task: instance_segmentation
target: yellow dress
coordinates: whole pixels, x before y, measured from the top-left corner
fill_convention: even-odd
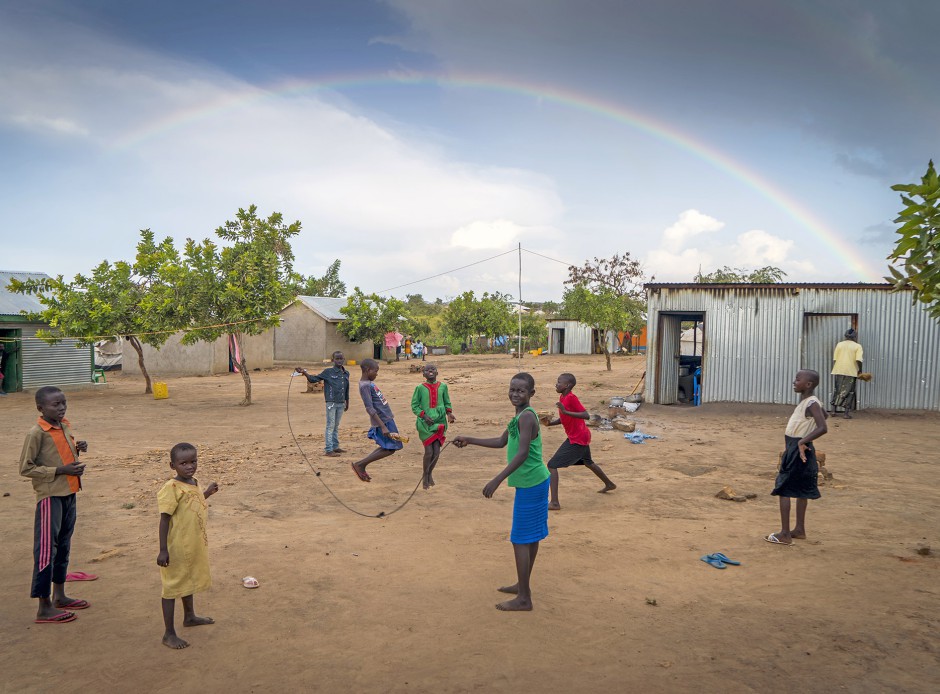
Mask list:
[[[208,557],[207,523],[208,507],[201,486],[170,479],[160,490],[157,495],[159,511],[170,515],[167,545],[169,556],[169,565],[161,568],[162,598],[171,599],[188,596],[211,587]]]

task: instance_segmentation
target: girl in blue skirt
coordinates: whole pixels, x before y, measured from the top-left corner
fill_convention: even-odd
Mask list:
[[[510,538],[513,546],[517,576],[516,584],[498,588],[501,592],[515,594],[515,598],[496,605],[497,609],[505,611],[531,611],[533,606],[530,588],[530,578],[541,540],[548,536],[549,471],[542,461],[542,443],[537,415],[530,405],[530,400],[535,393],[535,381],[529,373],[519,373],[510,380],[509,399],[516,409],[516,414],[500,437],[487,439],[459,436],[453,439],[454,446],[462,448],[469,444],[492,448],[507,448],[507,466],[484,487],[483,496],[491,498],[501,483],[508,478],[508,485],[516,488],[513,511],[513,520]]]

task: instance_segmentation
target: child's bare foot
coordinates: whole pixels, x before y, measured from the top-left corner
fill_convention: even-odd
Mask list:
[[[428,477],[428,482],[431,487],[435,486],[435,483],[432,475],[429,472]]]
[[[193,616],[184,617],[183,624],[184,627],[188,627],[211,624],[214,624],[214,619],[207,617],[202,617],[195,615],[191,615]]]
[[[518,594],[519,589],[518,588],[518,583],[508,586],[503,586],[498,588],[497,590],[504,593],[511,594]]]
[[[598,491],[600,492],[597,493],[605,493],[614,490],[618,487],[612,482],[606,484],[604,488]]]
[[[180,638],[175,634],[165,634],[161,642],[166,646],[173,649],[182,649],[188,647],[190,644],[186,641]]]
[[[548,508],[550,510],[561,510],[560,503],[556,501],[553,501],[549,503]]]
[[[807,537],[804,531],[799,531],[793,530],[795,531],[791,531],[790,537],[793,539],[798,539],[803,540]]]
[[[503,611],[531,611],[533,606],[531,600],[516,597],[515,599],[497,604],[496,609]]]
[[[428,490],[430,488],[431,484],[429,483],[429,479],[427,475],[422,476],[422,487],[424,490]]]
[[[847,411],[843,414],[843,418],[846,419],[852,419],[852,416]]]

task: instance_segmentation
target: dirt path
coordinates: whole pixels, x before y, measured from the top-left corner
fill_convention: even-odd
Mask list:
[[[659,438],[633,446],[617,432],[594,432],[594,457],[620,488],[599,495],[600,481],[581,468],[561,472],[561,511],[553,513],[533,577],[533,613],[500,614],[496,587],[515,579],[508,536],[513,492],[503,487],[488,501],[480,490],[504,462],[504,451],[447,448],[436,475],[437,484],[390,518],[360,518],[332,500],[294,447],[285,417],[289,384],[292,426],[325,482],[346,502],[368,514],[387,513],[405,499],[420,478],[421,442],[369,468],[375,481],[363,485],[348,465],[370,449],[365,412],[355,399],[341,426],[345,458],[321,459],[324,413],[322,395],[305,394],[286,369],[253,374],[256,405],[240,408],[240,376],[170,379],[170,400],[144,398],[140,380],[111,376],[107,387],[69,393],[69,419],[90,446],[71,567],[101,575],[96,582],[70,584],[70,592],[94,603],[71,625],[34,625],[28,596],[34,498],[16,463],[24,434],[37,416],[29,394],[0,398],[0,434],[5,452],[0,481],[0,552],[7,579],[0,584],[3,663],[0,691],[186,691],[458,692],[775,691],[934,692],[940,679],[940,492],[937,485],[940,415],[862,412],[854,421],[830,420],[830,432],[818,445],[835,477],[808,513],[809,539],[792,548],[770,546],[760,538],[779,527],[776,499],[769,496],[788,408],[772,406],[641,407],[635,417],[639,429]],[[196,598],[197,610],[217,619],[213,626],[184,630],[193,647],[178,653],[161,646],[155,492],[170,475],[166,451],[181,439],[199,446],[200,481],[218,480],[223,490],[211,499],[209,536],[214,587]],[[505,393],[519,362],[503,356],[439,358],[442,379],[448,381],[458,421],[451,434],[498,435],[513,412]],[[536,409],[552,408],[556,374],[571,370],[580,380],[575,392],[589,408],[630,391],[645,367],[641,357],[618,358],[609,374],[600,357],[539,357],[523,362],[537,380]],[[403,431],[414,432],[409,399],[420,378],[404,362],[382,367],[378,380]],[[719,550],[744,564],[715,571],[698,557]],[[714,498],[725,484],[759,496],[742,504]],[[547,456],[564,440],[561,427],[544,430]],[[259,578],[261,589],[246,591],[240,584],[245,574]],[[933,545],[934,557],[916,554],[918,544]]]

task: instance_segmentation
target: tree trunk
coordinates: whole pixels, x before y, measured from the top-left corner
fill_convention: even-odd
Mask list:
[[[240,333],[231,333],[236,346],[237,352],[240,356],[240,361],[237,362],[239,369],[243,379],[245,390],[245,395],[243,400],[239,405],[247,406],[252,404],[252,397],[251,382],[246,363],[244,351],[240,338]]]
[[[138,355],[138,361],[141,372],[145,379],[145,394],[152,394],[152,387],[151,378],[145,366],[144,358],[141,344],[136,336],[130,336],[127,338]]]
[[[603,350],[606,360],[606,370],[611,372],[612,368],[611,361],[611,357],[609,349],[608,350],[606,339],[603,346]]]

